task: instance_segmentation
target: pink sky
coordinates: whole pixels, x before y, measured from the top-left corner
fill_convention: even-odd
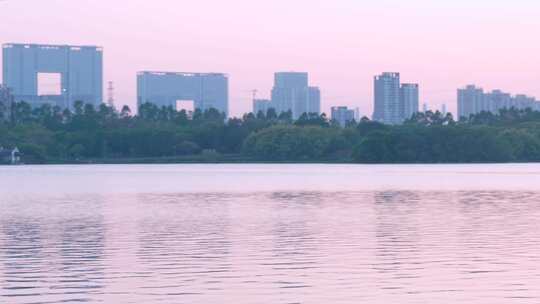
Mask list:
[[[446,102],[450,110],[455,110],[457,88],[472,83],[491,89],[498,88],[514,93],[524,93],[540,98],[540,0],[371,0],[226,0],[113,0],[0,0],[0,42],[102,45],[105,51],[105,81],[115,81],[117,104],[136,105],[135,72],[141,70],[156,70],[198,72],[224,72],[230,75],[230,113],[236,115],[251,110],[251,89],[258,89],[260,98],[269,96],[275,71],[305,71],[310,73],[311,84],[321,87],[324,112],[332,105],[359,106],[362,114],[372,115],[372,77],[383,71],[399,71],[404,82],[419,82],[421,87],[421,102],[427,102],[435,108]]]

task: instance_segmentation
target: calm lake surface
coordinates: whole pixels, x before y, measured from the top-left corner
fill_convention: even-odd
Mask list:
[[[0,303],[64,303],[69,302],[108,303],[488,303],[540,303],[540,165],[536,164],[506,165],[175,165],[39,166],[0,167]]]

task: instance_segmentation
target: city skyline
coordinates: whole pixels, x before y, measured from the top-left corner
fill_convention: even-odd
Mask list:
[[[14,101],[25,101],[35,106],[47,103],[69,109],[76,100],[97,105],[105,102],[103,95],[103,48],[99,46],[88,46],[8,43],[2,45],[3,78],[7,80],[0,87],[3,91],[2,103],[12,92]],[[206,110],[213,108],[229,117],[229,75],[222,73],[202,73],[137,71],[137,107],[144,103],[148,102],[161,106],[171,106],[177,110],[181,108]],[[319,88],[309,85],[309,72],[275,72],[271,99],[256,98],[259,90],[252,90],[252,113],[265,112],[269,109],[273,109],[278,113],[291,112],[293,119],[298,119],[303,113],[327,113],[321,110],[321,92]],[[424,102],[420,110],[419,83],[401,83],[400,72],[384,72],[374,77],[373,115],[372,119],[388,124],[399,124],[410,118],[416,112],[427,112],[429,105]],[[484,95],[484,90],[473,84],[457,90],[457,119],[484,111],[495,113],[504,108],[531,109],[536,110],[540,109],[540,102],[536,98],[523,94],[512,95],[498,89]],[[343,126],[355,116],[358,121],[359,107],[352,111],[341,105],[332,105],[329,114]],[[447,107],[444,102],[439,109],[429,109],[447,114]],[[113,106],[113,92],[109,91],[106,103]],[[56,84],[50,84],[50,76],[56,76]],[[107,90],[113,90],[110,81]]]
[[[540,0],[13,0],[0,0],[0,295],[0,304],[69,303],[158,304],[162,303],[241,304],[268,303],[358,304],[540,303],[540,205],[540,38]]]
[[[34,4],[34,9],[21,13],[28,1],[0,1],[3,24],[12,25],[0,29],[1,43],[13,42],[88,45],[104,46],[104,82],[114,81],[116,101],[134,108],[136,104],[136,72],[143,70],[171,70],[203,72],[221,71],[230,74],[230,97],[231,115],[236,116],[251,109],[252,89],[260,91],[258,98],[270,98],[273,72],[291,70],[306,71],[322,91],[322,111],[328,113],[332,104],[360,108],[361,113],[373,113],[371,78],[382,71],[399,71],[422,85],[421,104],[426,102],[435,109],[446,103],[450,111],[456,113],[456,89],[468,83],[477,83],[489,88],[540,96],[540,89],[535,83],[540,65],[535,56],[540,49],[540,44],[530,40],[528,33],[540,27],[537,16],[540,11],[540,3],[520,0],[511,5],[500,1],[437,3],[415,0],[402,7],[397,0],[372,3],[342,0],[331,2],[297,0],[293,3],[280,0],[269,2],[230,1],[226,4],[216,1],[159,1],[152,3],[132,1],[111,8],[106,1],[78,2],[59,0]],[[377,26],[384,15],[394,17],[390,24]],[[460,25],[450,24],[456,17],[460,17]],[[394,27],[398,24],[403,28],[397,34]],[[162,7],[171,8],[158,14],[157,10]],[[301,25],[294,22],[299,18],[305,21]],[[264,11],[266,18],[257,17]],[[491,6],[488,14],[487,3]]]
[[[540,101],[534,97],[521,94],[514,94],[505,92],[498,89],[493,90],[490,92],[484,91],[484,89],[475,85],[468,85],[457,90],[458,111],[457,118],[465,117],[482,112],[498,113],[500,110],[512,108],[523,110],[528,108],[536,111],[540,110]]]
[[[6,103],[9,95],[14,101],[25,101],[35,107],[46,103],[70,109],[76,100],[96,105],[105,102],[103,95],[103,48],[99,46],[88,46],[8,43],[2,45],[3,78],[6,82],[0,86],[2,90],[2,103]],[[171,106],[177,110],[183,109],[190,110],[198,109],[203,111],[213,108],[229,116],[229,75],[222,73],[193,73],[179,72],[137,71],[137,108],[144,103],[152,103],[158,106]],[[317,87],[310,85],[308,72],[275,72],[271,99],[257,99],[258,90],[252,90],[252,113],[257,114],[272,109],[278,113],[291,112],[293,119],[298,119],[303,113],[321,114],[321,90]],[[384,72],[374,77],[373,115],[371,119],[388,124],[400,124],[410,118],[417,112],[427,112],[429,105],[424,102],[420,110],[420,92],[418,83],[401,83],[400,72]],[[523,94],[512,95],[499,89],[485,94],[483,89],[473,84],[457,90],[457,112],[454,116],[458,119],[485,111],[495,113],[504,108],[529,109],[540,110],[540,102],[536,98]],[[358,107],[352,112],[342,105],[332,105],[329,114],[343,126],[360,112]],[[107,104],[114,106],[112,82],[109,82]],[[440,108],[431,110],[447,113],[446,104],[442,104]]]

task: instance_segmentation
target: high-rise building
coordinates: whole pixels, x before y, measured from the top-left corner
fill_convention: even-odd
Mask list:
[[[176,109],[178,102],[193,102],[193,110],[199,110],[204,111],[212,108],[217,110],[227,116],[229,111],[228,106],[229,99],[228,86],[228,77],[226,74],[214,73],[191,73],[142,71],[137,74],[137,101],[139,106],[145,103],[152,103],[160,107],[165,106],[170,106]]]
[[[414,113],[418,112],[419,96],[419,88],[418,84],[400,84],[400,73],[395,73],[386,72],[380,75],[374,77],[374,110],[373,119],[388,124],[399,124],[411,117]]]
[[[529,108],[531,109],[535,109],[536,107],[535,103],[537,102],[534,97],[531,97],[523,94],[519,94],[514,97],[514,100],[512,106],[516,108],[521,110]]]
[[[35,107],[47,103],[60,106],[64,108],[70,108],[75,101],[80,101],[98,106],[102,102],[103,92],[103,51],[101,47],[90,46],[51,45],[29,44],[19,44],[9,43],[3,45],[3,83],[12,90],[15,101],[26,101]]]
[[[386,72],[380,75],[379,75],[374,78],[374,108],[373,119],[380,122],[390,124],[398,124],[402,122],[401,116],[400,97],[400,73],[392,73]]]
[[[489,111],[494,112],[494,113],[499,111],[499,109],[507,108],[511,108],[512,106],[512,98],[511,94],[503,92],[500,90],[493,90],[493,91],[487,94],[484,98],[488,100],[489,106]]]
[[[458,116],[461,120],[462,117],[468,118],[471,115],[480,112],[478,109],[480,108],[484,101],[484,93],[482,88],[479,88],[474,85],[469,85],[462,89],[458,89]]]
[[[419,111],[419,88],[418,84],[402,84],[400,88],[400,104],[402,108],[402,119],[405,120],[410,119],[413,115]]]
[[[441,109],[441,114],[444,116],[446,116],[448,112],[446,104],[442,104]]]
[[[315,113],[320,114],[321,112],[321,93],[319,88],[317,87],[309,87],[308,92],[309,90],[308,101],[308,107],[306,112],[309,113]]]
[[[257,115],[260,111],[261,112],[266,115],[268,110],[270,107],[270,105],[271,101],[267,99],[254,99],[253,102],[253,114]]]
[[[488,93],[484,93],[483,89],[480,88],[473,85],[469,85],[462,89],[458,89],[458,114],[459,118],[467,118],[473,114],[477,114],[484,111],[485,112],[497,113],[502,109],[508,109],[513,108],[522,110],[525,109],[540,109],[540,102],[533,97],[521,94],[513,96],[500,90],[494,90]]]
[[[295,89],[304,88],[308,87],[309,79],[308,73],[304,72],[278,72],[274,74],[274,88],[286,88]]]
[[[9,119],[11,113],[11,109],[14,102],[14,98],[12,94],[10,89],[0,84],[0,121]]]
[[[346,127],[347,123],[352,121],[355,120],[355,110],[351,109],[347,109],[349,108],[345,106],[339,106],[335,107],[331,107],[331,119],[334,121],[338,122],[341,127]]]
[[[309,85],[307,73],[292,72],[280,72],[275,74],[270,107],[274,108],[278,114],[284,112],[292,111],[293,119],[298,119],[303,113],[320,113],[320,102],[321,98],[320,91],[317,87],[310,87]]]

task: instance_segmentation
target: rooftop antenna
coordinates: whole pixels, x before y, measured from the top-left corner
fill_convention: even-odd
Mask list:
[[[107,103],[109,107],[114,107],[114,88],[113,83],[114,82],[110,81],[108,83],[107,93],[108,91],[108,96]]]

